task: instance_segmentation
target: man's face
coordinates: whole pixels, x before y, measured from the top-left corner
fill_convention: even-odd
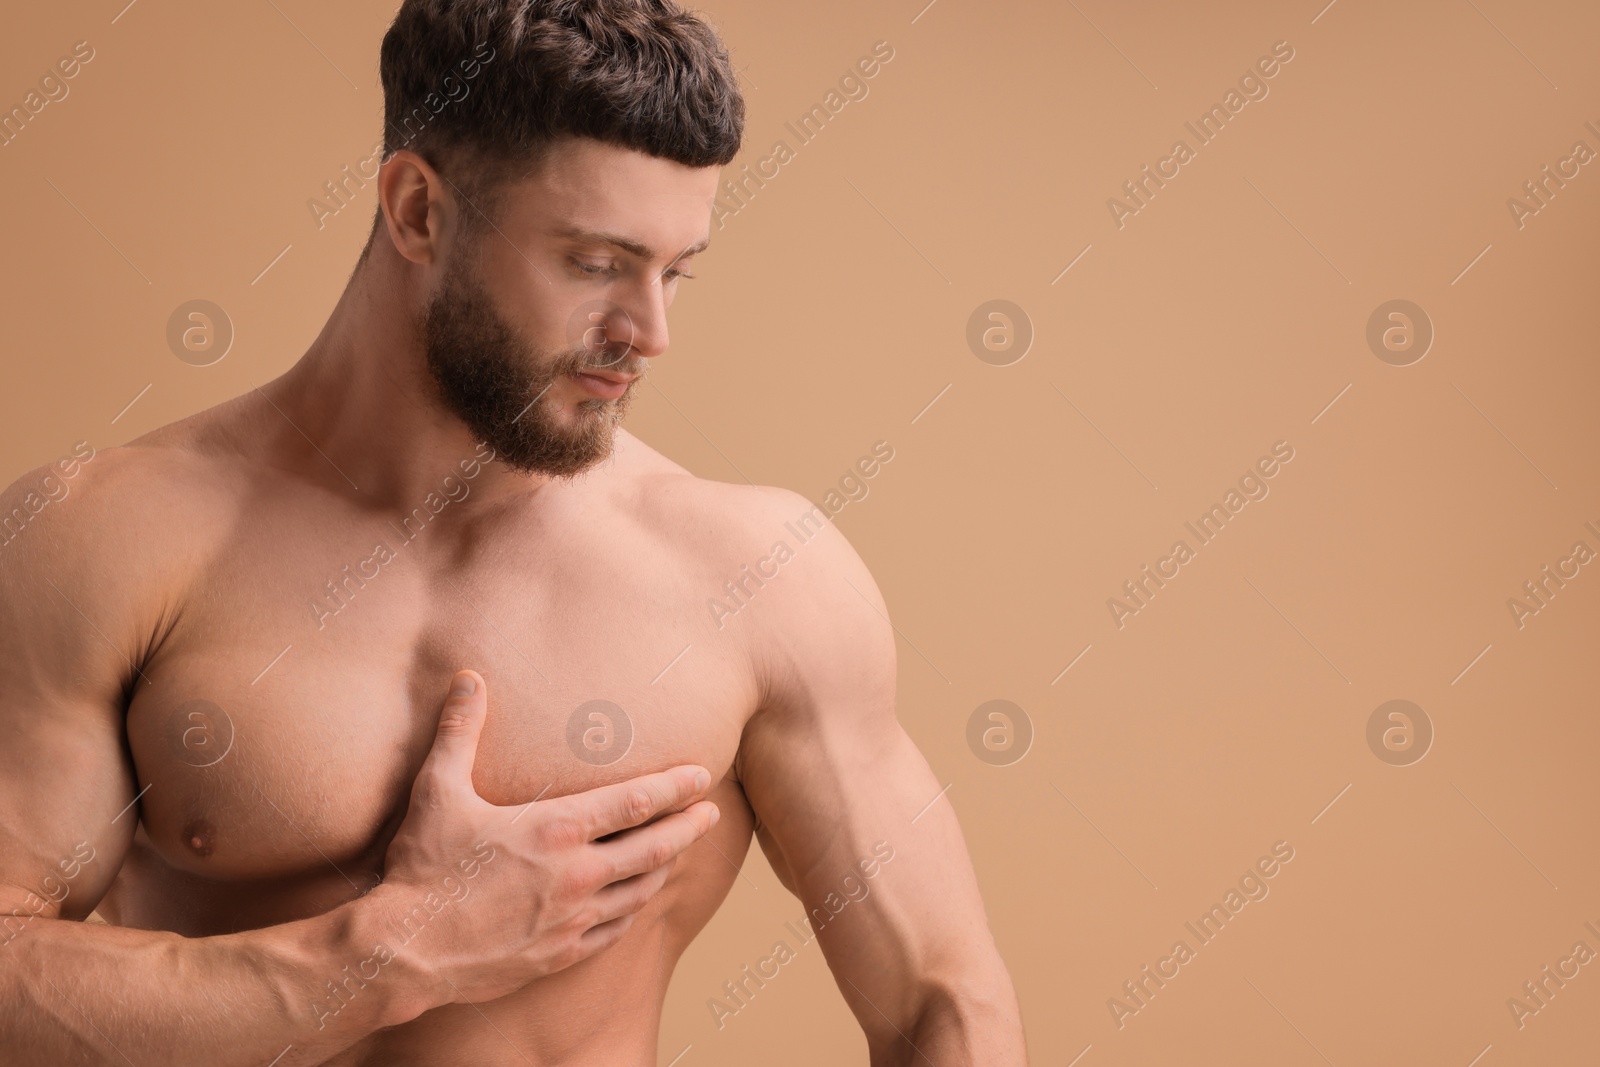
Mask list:
[[[692,168],[588,139],[568,139],[555,146],[538,169],[508,190],[501,215],[491,227],[470,206],[462,205],[479,232],[454,239],[442,267],[442,277],[421,318],[426,361],[445,407],[514,469],[570,478],[610,455],[614,434],[651,359],[667,349],[666,311],[695,251],[704,246],[719,168]]]

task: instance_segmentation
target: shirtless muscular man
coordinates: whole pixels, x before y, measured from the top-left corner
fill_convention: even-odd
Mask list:
[[[674,964],[729,891],[753,837],[806,908],[824,908],[845,873],[873,870],[872,894],[827,922],[816,937],[878,1064],[1017,1065],[1026,1059],[1016,997],[994,944],[954,812],[894,714],[896,641],[872,576],[833,525],[795,492],[698,479],[618,426],[648,364],[668,349],[667,308],[707,241],[720,169],[737,155],[745,112],[725,50],[709,27],[668,0],[405,0],[381,46],[387,144],[370,243],[324,328],[298,363],[262,387],[117,447],[77,453],[69,492],[29,519],[26,503],[60,473],[53,465],[25,474],[0,497],[0,518],[22,512],[26,526],[0,549],[0,1056],[7,1065],[638,1065],[654,1063],[662,1003]],[[717,626],[703,606],[807,512],[815,536],[736,616]]]

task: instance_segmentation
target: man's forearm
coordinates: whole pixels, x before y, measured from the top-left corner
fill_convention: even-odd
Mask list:
[[[413,965],[382,949],[383,886],[371,894],[318,917],[239,934],[202,938],[36,917],[0,944],[0,1046],[7,1050],[6,1063],[24,1067],[79,1063],[158,1063],[253,1067],[319,1063],[379,1028],[410,1020],[432,1005]]]

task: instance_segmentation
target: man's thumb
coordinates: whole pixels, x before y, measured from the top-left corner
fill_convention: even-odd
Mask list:
[[[486,716],[486,682],[473,670],[461,670],[454,677],[440,713],[436,738],[423,768],[446,780],[463,781],[470,786],[476,748]]]

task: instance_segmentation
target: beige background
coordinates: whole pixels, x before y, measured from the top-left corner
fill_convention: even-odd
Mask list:
[[[784,485],[818,498],[880,438],[897,453],[837,520],[877,576],[900,630],[901,715],[958,809],[1040,1064],[1577,1064],[1600,1057],[1600,962],[1590,963],[1519,1030],[1506,1001],[1600,926],[1596,699],[1600,566],[1591,563],[1519,631],[1506,601],[1600,525],[1595,322],[1600,163],[1591,163],[1519,230],[1505,202],[1581,139],[1600,152],[1599,10],[1577,0],[1160,4],[719,2],[709,8],[742,69],[749,108],[745,163],[787,139],[796,156],[719,230],[675,308],[673,343],[635,409],[634,432],[706,478]],[[353,265],[374,206],[370,186],[319,232],[306,202],[378,138],[377,48],[394,0],[329,5],[308,0],[101,0],[7,10],[0,38],[0,103],[13,104],[79,39],[97,55],[0,157],[7,225],[0,461],[6,481],[85,440],[111,446],[280,374],[316,335]],[[781,937],[801,910],[754,851],[745,875],[672,982],[660,1049],[680,1066],[865,1062],[864,1045],[813,943],[719,1032],[705,1002]],[[1269,488],[1120,630],[1105,605],[1280,439],[1296,450]],[[1296,852],[1256,901],[1119,1030],[1106,1005],[1279,840]],[[1122,230],[1105,203],[1170,145],[1279,39],[1296,58]],[[195,297],[222,305],[238,333],[226,359],[197,369],[167,349],[167,316]],[[1001,368],[978,360],[964,338],[974,308],[997,297],[1020,305],[1036,333],[1025,359]],[[1366,346],[1367,317],[1396,297],[1420,304],[1437,333],[1420,363],[1388,366]],[[1387,766],[1365,741],[1372,710],[1398,697],[1424,708],[1437,734],[1420,763]],[[968,716],[996,697],[1020,704],[1036,735],[1020,762],[992,767],[967,748]],[[810,145],[785,130],[881,39],[896,55]]]

